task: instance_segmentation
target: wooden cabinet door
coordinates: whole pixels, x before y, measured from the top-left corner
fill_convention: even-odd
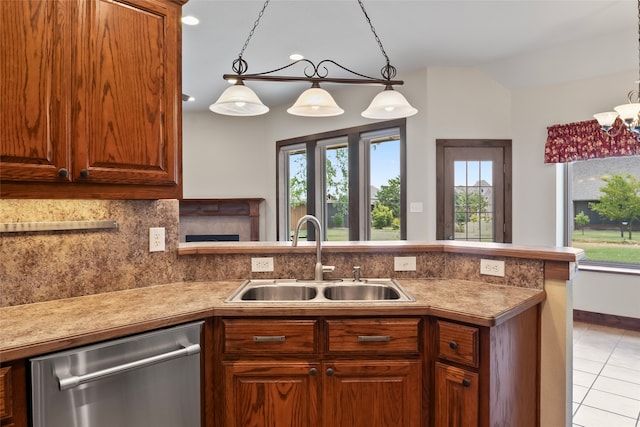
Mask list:
[[[174,185],[179,182],[181,89],[179,80],[180,58],[180,22],[181,10],[178,2],[155,0],[78,0],[79,9],[78,28],[74,42],[74,63],[75,81],[73,99],[73,112],[75,119],[73,139],[73,180],[92,183],[165,185]]]
[[[478,425],[478,374],[451,366],[437,362],[435,368],[435,427],[472,427]]]
[[[319,427],[320,380],[318,363],[275,360],[267,361],[239,362],[223,362],[224,382],[224,414],[226,427]]]
[[[71,65],[70,54],[72,22],[71,13],[73,2],[61,1],[22,0],[24,1],[0,1],[0,163],[0,180],[7,181],[52,182],[69,180],[70,156],[69,139]]]
[[[4,363],[0,366],[0,426],[5,427],[27,427],[27,407],[26,362],[22,360],[12,362]]]
[[[323,399],[323,427],[419,427],[421,422],[422,400],[422,386],[421,363],[417,360],[382,360],[376,361],[364,360],[324,362],[323,367],[324,394]]]

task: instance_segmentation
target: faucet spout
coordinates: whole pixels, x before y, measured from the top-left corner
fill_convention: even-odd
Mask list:
[[[315,238],[316,240],[316,262],[314,270],[314,281],[320,281],[324,280],[323,275],[325,268],[322,264],[321,258],[323,234],[321,225],[318,219],[312,215],[305,215],[298,221],[293,238],[292,247],[297,247],[298,243],[299,234],[302,224],[306,222],[313,224],[316,234]]]

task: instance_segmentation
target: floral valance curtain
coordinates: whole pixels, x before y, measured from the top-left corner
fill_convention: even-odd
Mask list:
[[[544,163],[560,163],[597,158],[640,155],[640,144],[628,130],[621,131],[617,136],[611,137],[601,131],[600,126],[596,120],[586,121],[552,126],[548,127],[548,136],[545,148]]]

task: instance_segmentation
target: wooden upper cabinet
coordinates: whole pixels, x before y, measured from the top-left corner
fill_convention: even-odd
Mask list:
[[[181,2],[170,0],[62,0],[43,2],[35,0],[30,2],[2,2],[2,92],[10,95],[2,97],[2,138],[1,161],[2,197],[119,198],[180,198],[182,193],[181,180]]]
[[[86,17],[81,22],[80,37],[75,44],[76,50],[75,72],[79,76],[74,98],[73,111],[78,116],[73,140],[77,145],[74,156],[74,178],[92,182],[121,183],[178,184],[178,168],[175,150],[169,150],[178,138],[180,102],[177,77],[179,42],[178,25],[180,18],[180,10],[169,3],[138,0],[133,1],[89,0],[79,4],[85,9],[80,15]]]
[[[0,1],[0,116],[0,178],[4,181],[56,182],[69,180],[70,157],[69,130],[69,102],[71,67],[70,57],[71,37],[71,2],[47,2],[33,0],[29,1]]]

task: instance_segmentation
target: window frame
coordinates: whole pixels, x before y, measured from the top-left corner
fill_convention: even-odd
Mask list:
[[[568,247],[573,247],[572,230],[573,232],[575,214],[573,206],[573,165],[578,161],[586,161],[588,160],[578,160],[564,163],[562,170],[564,181],[564,210],[565,214],[563,217],[563,244]],[[632,275],[636,275],[640,276],[640,263],[620,263],[597,260],[590,260],[585,258],[581,260],[578,265],[579,270]]]
[[[288,191],[283,190],[284,182],[280,179],[287,171],[283,168],[281,154],[282,148],[295,145],[301,146],[305,144],[307,155],[307,213],[315,215],[317,211],[319,201],[316,189],[316,179],[318,163],[322,159],[316,159],[316,147],[319,142],[347,137],[349,178],[348,186],[349,192],[349,213],[355,213],[349,215],[349,241],[366,240],[369,236],[363,233],[363,214],[364,204],[362,197],[366,197],[368,190],[364,189],[362,185],[364,163],[362,159],[363,153],[361,146],[361,134],[392,128],[398,128],[400,139],[400,192],[401,214],[400,240],[406,240],[407,230],[406,217],[406,119],[403,118],[336,130],[276,141],[276,235],[279,242],[284,238],[282,226],[286,226],[282,198],[287,197]]]

